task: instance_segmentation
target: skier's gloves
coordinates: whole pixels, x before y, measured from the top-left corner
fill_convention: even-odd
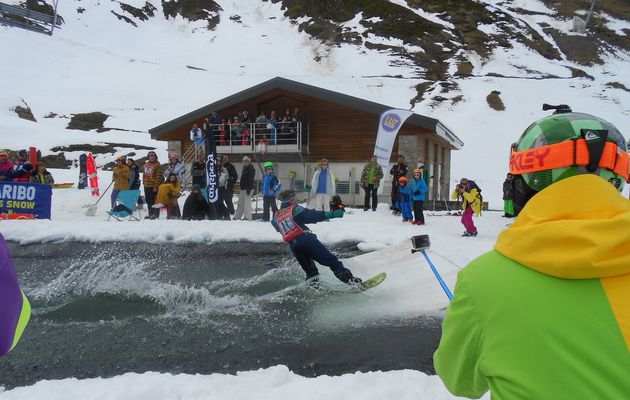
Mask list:
[[[344,212],[345,211],[337,209],[339,210],[334,210],[332,213],[332,218],[342,218],[344,216]]]

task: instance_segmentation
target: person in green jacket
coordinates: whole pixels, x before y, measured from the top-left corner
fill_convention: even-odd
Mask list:
[[[630,201],[619,194],[629,177],[629,156],[624,138],[612,124],[591,115],[573,112],[565,105],[559,111],[530,125],[512,148],[510,171],[514,176],[515,206],[521,210],[515,222],[500,234],[493,250],[477,258],[459,272],[452,302],[446,311],[439,347],[434,355],[434,369],[452,394],[477,399],[490,389],[492,400],[544,399],[629,399],[630,392]]]

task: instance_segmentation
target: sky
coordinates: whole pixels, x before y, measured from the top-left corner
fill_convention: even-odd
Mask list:
[[[277,76],[283,77],[407,110],[421,80],[410,65],[392,64],[392,55],[354,45],[330,46],[314,41],[283,16],[279,4],[254,0],[216,1],[222,7],[221,22],[213,32],[205,30],[202,22],[188,22],[181,17],[165,20],[158,3],[156,17],[134,26],[116,20],[110,9],[120,12],[118,3],[86,0],[59,2],[59,12],[67,22],[51,37],[13,28],[0,27],[0,47],[5,61],[0,64],[0,147],[17,149],[35,145],[46,156],[54,146],[82,143],[130,143],[158,147],[161,160],[166,158],[165,143],[151,140],[147,130],[210,103]],[[414,106],[414,112],[442,120],[466,145],[452,155],[451,179],[475,178],[493,208],[501,208],[501,187],[507,168],[509,147],[532,122],[549,114],[540,110],[542,103],[569,103],[574,110],[594,114],[611,122],[628,138],[630,130],[630,92],[605,86],[609,82],[630,83],[629,54],[604,55],[605,65],[577,66],[566,60],[550,61],[517,45],[511,50],[498,50],[486,61],[464,53],[474,66],[474,76],[458,79],[459,90],[447,93],[449,98],[462,95],[462,102],[435,104],[428,100]],[[366,278],[384,270],[389,273],[386,282],[364,294],[372,308],[364,317],[442,312],[448,301],[421,255],[410,253],[410,237],[417,234],[430,234],[432,246],[428,254],[452,290],[458,269],[493,247],[496,237],[509,221],[498,212],[487,212],[475,221],[481,234],[476,238],[462,238],[459,217],[428,215],[426,227],[404,224],[388,212],[388,205],[381,203],[376,213],[350,210],[343,219],[311,226],[325,244],[357,240],[360,249],[371,253],[342,261],[357,275]],[[131,374],[105,379],[43,381],[31,387],[0,392],[0,399],[182,399],[213,398],[300,399],[342,397],[346,399],[452,399],[437,377],[414,371],[369,372],[332,377],[303,378],[281,365],[264,370],[243,372],[236,375],[209,375]],[[54,190],[52,221],[0,221],[0,231],[7,239],[26,244],[39,242],[135,240],[213,243],[223,241],[282,241],[270,225],[256,222],[218,221],[195,222],[158,220],[133,223],[106,222],[106,197],[93,218],[85,215],[86,208],[96,200],[86,191]],[[65,130],[71,114],[97,111],[111,115],[104,126],[121,129],[101,133]],[[525,18],[533,26],[542,21],[566,32],[571,23],[550,19],[541,1],[519,1],[520,6],[535,12]],[[507,110],[496,111],[487,106],[486,97],[492,90],[498,90]],[[20,120],[11,108],[27,104],[39,122]],[[76,182],[77,170],[52,170],[57,182]],[[568,66],[580,67],[595,79],[572,78]],[[100,166],[129,151],[121,147],[115,154],[100,155],[97,162]],[[630,28],[628,21],[611,20],[610,26],[615,29]],[[107,172],[99,171],[102,191],[111,179]],[[421,12],[424,17],[448,26],[439,16]],[[126,1],[136,7],[144,6],[145,0]],[[66,152],[66,159],[78,158],[79,152]],[[503,1],[485,1],[501,9]],[[544,74],[557,75],[556,79],[539,79]],[[360,17],[346,23],[356,27]],[[492,31],[496,28],[489,24],[482,29]],[[240,22],[228,17],[240,15]],[[136,151],[141,158],[147,151]],[[401,74],[403,79],[389,78]]]

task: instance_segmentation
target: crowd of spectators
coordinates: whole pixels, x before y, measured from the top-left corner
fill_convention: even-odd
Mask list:
[[[279,144],[293,144],[297,143],[300,126],[304,119],[303,113],[296,106],[292,111],[287,107],[281,116],[274,110],[270,110],[269,117],[262,109],[256,117],[252,118],[246,109],[231,117],[223,118],[215,111],[205,118],[202,129],[195,123],[190,130],[190,139],[195,145],[196,155],[203,142],[203,138],[212,135],[219,146],[235,145],[268,144],[272,145]]]
[[[39,161],[35,167],[29,160],[29,155],[27,150],[18,150],[16,158],[14,162],[7,152],[0,152],[0,181],[9,182],[36,183],[41,184],[54,185],[54,179],[49,171],[48,171],[44,162]]]

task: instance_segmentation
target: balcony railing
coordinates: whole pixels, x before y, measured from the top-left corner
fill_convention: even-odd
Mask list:
[[[291,153],[302,152],[303,143],[302,122],[279,122],[274,125],[267,123],[214,124],[210,126],[210,130],[204,130],[212,132],[217,148],[217,153]]]

